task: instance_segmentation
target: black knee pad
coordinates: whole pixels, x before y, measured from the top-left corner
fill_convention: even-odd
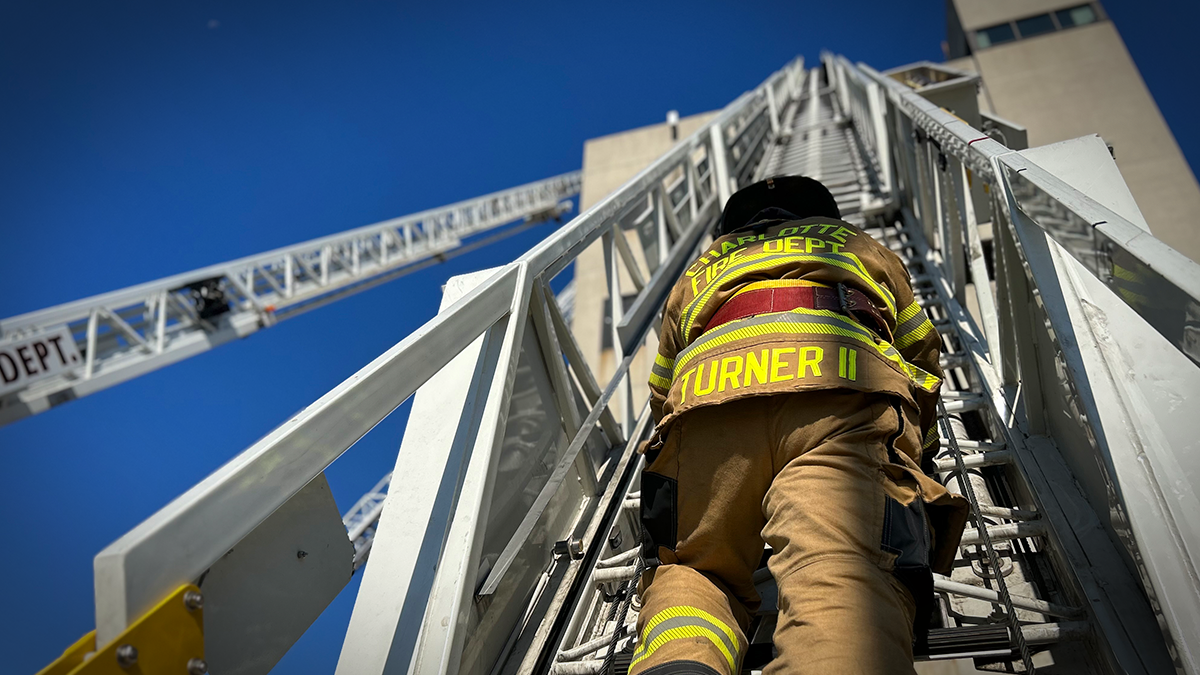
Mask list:
[[[933,579],[930,564],[931,537],[923,503],[919,497],[906,507],[888,495],[885,499],[885,514],[881,548],[886,551],[897,555],[893,574],[911,593],[915,602],[914,635],[914,647],[917,652],[923,651],[927,640],[930,620],[933,609]]]
[[[716,670],[700,662],[680,660],[662,664],[653,667],[643,672],[642,675],[722,675]]]

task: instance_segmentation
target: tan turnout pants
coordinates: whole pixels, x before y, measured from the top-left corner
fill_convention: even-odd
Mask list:
[[[748,647],[747,630],[760,602],[751,577],[761,561],[765,542],[774,550],[768,566],[778,584],[778,621],[773,640],[778,653],[766,673],[914,673],[912,646],[915,598],[897,574],[899,567],[928,577],[929,533],[920,499],[907,498],[908,507],[889,496],[905,494],[890,487],[884,469],[899,438],[919,447],[920,435],[896,398],[837,389],[743,399],[697,410],[679,418],[658,451],[648,450],[642,485],[643,552],[661,563],[647,571],[641,582],[642,606],[638,621],[639,640],[630,672],[656,675],[738,673]]]

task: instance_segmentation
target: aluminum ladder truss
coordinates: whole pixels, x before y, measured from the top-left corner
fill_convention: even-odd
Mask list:
[[[280,321],[396,278],[521,230],[514,227],[463,247],[463,239],[524,218],[525,226],[560,216],[571,208],[566,198],[579,193],[581,173],[577,171],[443,207],[406,216],[42,310],[0,320],[0,426],[141,375],[271,326]]]
[[[952,576],[936,578],[934,627],[920,659],[972,658],[979,667],[1017,672],[1053,662],[1055,672],[1195,673],[1200,595],[1191,552],[1200,544],[1194,486],[1198,422],[1179,398],[1200,391],[1194,320],[1200,313],[1200,267],[1150,236],[1101,140],[1092,137],[1029,151],[1007,147],[978,128],[1017,140],[1021,129],[974,109],[975,76],[925,64],[885,74],[830,54],[808,72],[799,58],[738,99],[616,191],[507,266],[451,279],[439,315],[96,556],[97,652],[124,644],[187,584],[197,584],[204,598],[204,651],[213,673],[266,673],[369,556],[338,667],[338,673],[596,673],[623,670],[635,639],[639,446],[652,427],[642,379],[631,375],[653,358],[657,317],[675,279],[698,252],[730,192],[772,171],[807,171],[832,184],[847,214],[902,257],[944,343],[943,449],[931,468],[936,476],[969,497],[973,514]],[[392,481],[375,487],[348,517],[355,534],[375,533],[355,552],[322,471],[401,403],[416,393]],[[632,304],[609,303],[613,356],[608,376],[596,378],[549,286],[591,244],[604,249],[609,298],[635,294]],[[764,567],[756,577],[765,598],[743,666],[753,672],[771,658],[772,582]]]

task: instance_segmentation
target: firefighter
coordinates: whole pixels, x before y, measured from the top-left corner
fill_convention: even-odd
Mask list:
[[[966,518],[966,501],[923,473],[920,460],[937,452],[936,403],[941,380],[940,338],[915,298],[902,260],[856,226],[843,221],[831,192],[814,179],[787,175],[744,187],[728,200],[711,246],[684,272],[669,296],[650,382],[655,431],[643,449],[646,463],[641,479],[642,554],[648,568],[640,583],[639,637],[629,672],[649,675],[738,673],[748,647],[747,629],[761,602],[752,578],[768,545],[773,553],[767,563],[778,587],[777,653],[767,673],[913,673],[913,642],[924,635],[933,599],[931,571],[949,573]]]

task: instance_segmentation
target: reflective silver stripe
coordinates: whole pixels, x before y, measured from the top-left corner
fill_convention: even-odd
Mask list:
[[[639,648],[650,645],[667,630],[691,626],[695,626],[708,629],[719,638],[733,657],[735,662],[739,660],[739,647],[732,642],[726,632],[727,628],[723,628],[701,617],[687,615],[666,619],[660,622],[641,640]]]
[[[856,322],[833,311],[798,308],[784,312],[767,314],[731,322],[705,334],[681,353],[675,363],[675,377],[679,376],[693,357],[702,351],[747,338],[760,338],[775,339],[790,335],[837,336],[850,338],[870,347],[889,361],[916,386],[930,392],[935,391],[941,382],[939,378],[906,361],[895,347],[880,339]]]
[[[897,341],[902,336],[904,336],[920,327],[928,318],[924,311],[920,310],[911,318],[896,327],[894,333],[897,337]]]
[[[668,381],[672,379],[673,375],[672,370],[655,363],[651,368],[652,373]]]
[[[801,262],[814,262],[830,265],[848,270],[860,278],[864,284],[878,293],[893,315],[898,311],[895,307],[895,299],[890,290],[875,280],[856,255],[849,253],[823,253],[800,253],[754,254],[740,264],[722,270],[687,306],[682,313],[680,323],[680,331],[684,340],[688,340],[690,331],[695,322],[696,314],[706,306],[721,285],[735,280],[740,274],[770,268],[776,264],[790,261]]]
[[[783,322],[795,322],[827,326],[831,329],[827,331],[811,331],[815,335],[840,335],[848,337],[855,337],[875,345],[875,336],[856,322],[849,318],[829,310],[810,310],[802,308],[785,312],[765,314],[735,321],[725,324],[703,335],[679,354],[675,361],[675,374],[679,373],[695,354],[717,344],[721,344],[746,337],[752,337],[758,335],[753,329],[761,325]]]

